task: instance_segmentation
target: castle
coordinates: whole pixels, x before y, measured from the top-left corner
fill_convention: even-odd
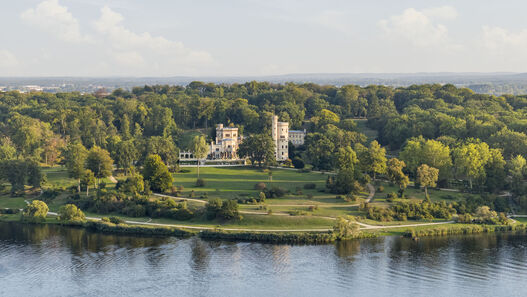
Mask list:
[[[215,141],[212,141],[209,147],[209,151],[206,158],[210,160],[226,161],[239,160],[237,153],[240,144],[244,138],[240,135],[237,127],[226,127],[222,124],[218,124],[216,127],[216,132]],[[282,162],[288,159],[288,148],[290,140],[294,146],[303,145],[306,132],[306,130],[289,130],[289,122],[278,122],[278,116],[272,116],[272,137],[275,147],[275,156],[277,161]],[[192,152],[186,151],[180,151],[180,161],[196,161],[197,159],[193,156]]]
[[[222,124],[218,124],[216,128],[216,136],[215,141],[212,141],[210,146],[209,157],[212,159],[238,159],[237,152],[239,144],[242,139],[238,132],[238,127],[226,127]]]

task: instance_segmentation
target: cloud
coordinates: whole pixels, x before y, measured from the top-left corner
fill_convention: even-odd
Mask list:
[[[82,42],[89,41],[90,38],[81,34],[78,21],[68,10],[68,8],[59,4],[58,0],[47,0],[42,2],[35,7],[22,12],[21,16],[22,20],[51,34],[55,35],[58,39],[69,42]]]
[[[8,68],[13,67],[18,65],[18,60],[14,54],[7,50],[0,50],[0,68]]]
[[[101,9],[101,15],[99,19],[94,22],[94,27],[98,34],[102,36],[110,47],[111,54],[118,63],[131,65],[135,64],[139,65],[147,63],[152,67],[161,69],[162,68],[178,66],[195,67],[213,64],[213,59],[209,52],[190,49],[180,42],[172,41],[160,36],[152,36],[149,32],[140,33],[132,32],[123,25],[124,17],[110,8],[106,6]]]
[[[447,6],[431,8],[420,10],[412,8],[405,9],[402,14],[392,16],[388,19],[379,21],[379,27],[383,30],[387,37],[397,40],[402,39],[417,47],[426,47],[442,45],[450,45],[448,34],[448,30],[445,25],[437,23],[436,19],[451,19],[456,18],[458,14],[454,7]]]
[[[527,45],[527,30],[523,30],[515,33],[503,28],[499,27],[495,27],[483,26],[483,41],[487,48],[494,50],[501,50],[505,49],[516,50],[524,51]]]

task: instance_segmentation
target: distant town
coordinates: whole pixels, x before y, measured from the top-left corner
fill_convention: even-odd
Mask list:
[[[458,87],[466,87],[476,92],[495,95],[508,94],[518,95],[527,93],[527,74],[521,73],[382,73],[329,74],[291,74],[267,76],[224,76],[194,77],[188,76],[166,77],[8,77],[0,77],[0,91],[19,91],[23,93],[37,91],[54,93],[59,92],[78,92],[85,94],[100,92],[109,92],[121,88],[129,91],[138,86],[145,85],[174,85],[185,86],[194,81],[218,84],[226,84],[243,83],[249,81],[264,81],[281,84],[286,82],[303,83],[311,83],[340,86],[352,84],[364,87],[370,85],[382,85],[394,87],[405,87],[416,84],[452,84]]]

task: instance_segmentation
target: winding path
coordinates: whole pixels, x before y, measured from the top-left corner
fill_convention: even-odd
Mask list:
[[[174,224],[152,223],[151,218],[146,222],[128,220],[124,221],[126,224],[142,225],[164,227],[169,227],[189,229],[200,230],[211,230],[220,229],[226,231],[257,232],[325,232],[332,231],[332,228],[295,229],[266,229],[244,228],[231,228],[211,227]],[[361,229],[388,229],[435,225],[450,224],[455,222],[453,221],[448,221],[446,222],[425,223],[417,224],[395,225],[384,226],[386,225],[371,225],[359,222],[357,222],[361,227]],[[196,199],[177,197],[160,194],[153,194],[160,197],[167,197],[192,201],[202,203],[206,203],[206,201]],[[366,200],[367,202],[371,201],[375,193],[375,189],[371,184],[367,184],[370,194]],[[260,212],[240,211],[241,213],[254,214],[269,215],[268,213]],[[100,221],[101,217],[86,217],[86,219]],[[309,216],[312,217],[325,218],[335,220],[336,218],[331,217],[313,216]],[[48,212],[48,215],[55,216],[59,215],[55,212]],[[282,214],[271,214],[274,215],[280,215],[289,216],[289,214],[284,213]]]

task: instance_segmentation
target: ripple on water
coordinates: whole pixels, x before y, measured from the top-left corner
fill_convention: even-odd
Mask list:
[[[0,296],[46,296],[110,296],[195,295],[200,296],[317,295],[336,296],[340,295],[379,296],[407,295],[450,296],[473,295],[482,296],[509,296],[511,292],[524,292],[523,280],[527,277],[527,237],[504,237],[495,241],[493,237],[451,238],[447,240],[432,238],[415,243],[403,238],[388,238],[360,241],[339,245],[283,245],[206,241],[196,238],[161,241],[142,241],[137,246],[133,237],[98,235],[95,243],[83,234],[74,229],[67,232],[57,232],[50,228],[48,237],[22,240],[0,239]],[[2,232],[5,225],[0,224],[0,233],[7,234]],[[34,288],[28,287],[28,283],[36,284]],[[501,295],[495,292],[508,292]],[[21,230],[10,230],[15,233]]]

